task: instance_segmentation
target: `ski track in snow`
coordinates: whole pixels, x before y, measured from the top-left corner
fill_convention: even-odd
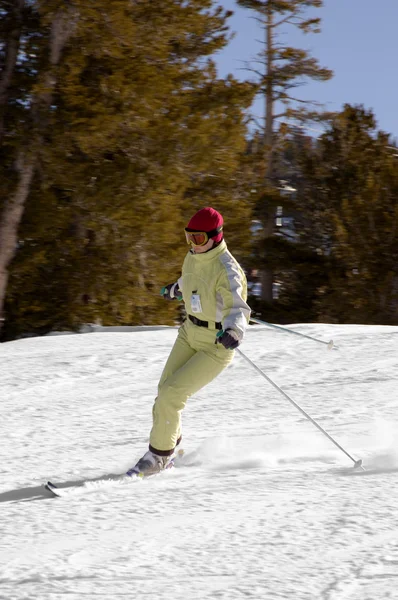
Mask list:
[[[88,484],[84,494],[66,498],[52,498],[39,486],[48,479],[64,484],[126,471],[146,449],[151,422],[151,408],[159,376],[176,335],[176,328],[99,331],[88,334],[25,339],[0,345],[0,465],[0,600],[116,599],[173,600],[219,599],[364,600],[398,599],[398,519],[397,515],[398,469],[398,327],[302,324],[290,326],[296,331],[328,341],[332,338],[340,350],[327,351],[326,346],[262,326],[251,326],[241,349],[355,458],[362,458],[367,471],[352,471],[352,462],[239,356],[220,377],[188,401],[184,416],[184,455],[176,468],[145,481]]]

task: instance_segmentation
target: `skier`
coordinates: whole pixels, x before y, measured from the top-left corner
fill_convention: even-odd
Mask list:
[[[210,206],[198,211],[191,219],[185,229],[186,240],[191,247],[183,263],[182,274],[179,280],[162,288],[161,293],[166,300],[184,300],[187,318],[180,328],[177,337],[158,384],[158,394],[153,407],[153,425],[150,434],[149,449],[133,468],[128,471],[127,475],[149,476],[170,466],[176,448],[181,440],[181,414],[188,398],[209,383],[224,370],[234,357],[234,349],[241,343],[250,315],[250,309],[246,302],[247,296],[247,282],[243,270],[228,250],[223,235],[223,216]]]

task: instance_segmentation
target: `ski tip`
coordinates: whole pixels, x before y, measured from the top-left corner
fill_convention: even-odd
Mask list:
[[[52,497],[61,497],[61,492],[59,488],[55,484],[48,480],[46,484],[44,484],[44,488],[52,494]]]

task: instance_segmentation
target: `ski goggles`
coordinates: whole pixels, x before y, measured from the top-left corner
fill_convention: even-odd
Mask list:
[[[219,234],[223,229],[223,225],[217,228],[208,232],[193,230],[194,229],[185,228],[185,232],[187,243],[197,246],[204,246],[209,240],[211,238]]]

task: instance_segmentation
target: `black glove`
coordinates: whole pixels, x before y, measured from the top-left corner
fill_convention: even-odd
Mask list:
[[[231,329],[228,329],[224,331],[220,331],[217,335],[217,342],[220,342],[227,350],[232,350],[238,347],[240,343],[240,340],[237,332]]]
[[[177,299],[178,301],[182,300],[182,294],[179,288],[178,282],[170,284],[169,284],[163,287],[160,292],[164,299],[171,300]]]

